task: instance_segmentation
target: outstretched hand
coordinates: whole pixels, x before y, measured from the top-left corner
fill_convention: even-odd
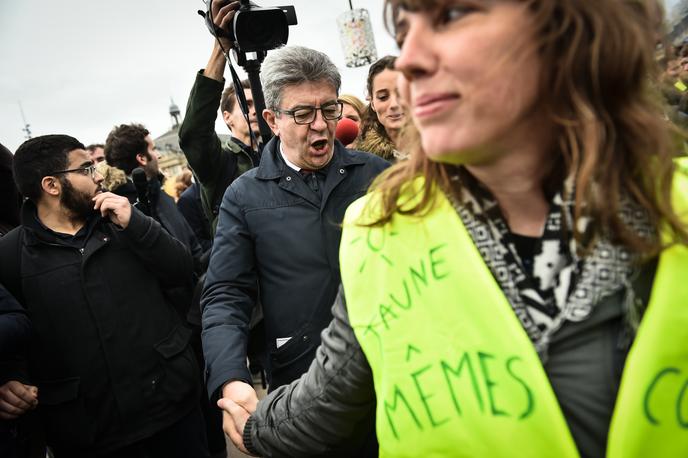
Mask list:
[[[235,445],[238,448],[245,453],[249,453],[246,449],[243,443],[243,433],[245,425],[251,413],[255,411],[258,401],[257,395],[252,386],[244,382],[238,381],[233,381],[224,386],[222,393],[223,397],[217,401],[217,405],[223,410],[223,429],[225,433]]]
[[[248,411],[231,400],[227,398],[218,399],[217,405],[223,410],[223,429],[225,433],[230,439],[236,447],[244,453],[249,454],[243,443],[243,434],[245,425],[250,415]]]

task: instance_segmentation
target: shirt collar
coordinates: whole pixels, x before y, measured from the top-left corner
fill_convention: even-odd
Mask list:
[[[282,144],[280,141],[279,146],[279,151],[286,165],[290,168],[298,172],[302,169],[290,161],[289,161],[284,153]]]

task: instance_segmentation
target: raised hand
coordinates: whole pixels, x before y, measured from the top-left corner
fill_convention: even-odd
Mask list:
[[[94,204],[94,209],[100,211],[103,217],[107,217],[114,223],[124,229],[128,226],[131,216],[132,208],[129,200],[125,197],[114,194],[110,192],[104,192],[99,194],[98,194],[93,198]]]
[[[213,22],[216,27],[226,31],[231,29],[235,11],[239,9],[240,5],[240,1],[224,0],[213,0],[211,10]],[[226,52],[234,46],[233,42],[227,38],[222,37],[217,37]]]

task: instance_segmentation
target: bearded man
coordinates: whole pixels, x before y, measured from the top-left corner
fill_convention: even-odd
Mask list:
[[[22,225],[0,239],[0,281],[30,313],[34,334],[25,359],[5,372],[5,382],[0,388],[0,416],[20,416],[34,407],[45,425],[46,439],[56,457],[207,457],[205,434],[198,404],[200,389],[193,352],[189,346],[190,332],[183,324],[164,294],[165,287],[186,281],[192,270],[192,259],[185,246],[162,229],[159,223],[133,208],[127,198],[101,190],[102,178],[83,144],[67,135],[48,135],[27,140],[16,152],[13,166],[17,186],[26,199],[21,212]]]

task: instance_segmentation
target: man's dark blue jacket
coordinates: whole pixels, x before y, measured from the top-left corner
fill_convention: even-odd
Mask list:
[[[310,188],[300,173],[288,167],[279,153],[279,138],[274,138],[265,146],[259,166],[238,177],[226,191],[220,210],[219,221],[202,299],[203,315],[203,344],[206,362],[208,393],[213,394],[226,382],[232,380],[252,381],[245,363],[251,313],[259,299],[262,304],[269,357],[267,370],[271,389],[290,382],[306,371],[320,342],[320,333],[332,319],[330,310],[336,296],[340,279],[338,255],[342,221],[347,206],[365,193],[372,181],[389,163],[372,154],[347,150],[336,140],[334,154],[321,181],[321,198]]]

